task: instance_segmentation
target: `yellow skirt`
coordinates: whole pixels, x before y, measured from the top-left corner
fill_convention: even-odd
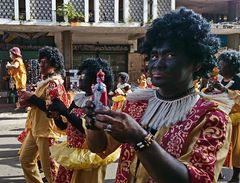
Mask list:
[[[104,159],[103,159],[95,153],[93,153],[88,149],[73,148],[68,145],[66,141],[59,144],[57,144],[50,147],[51,155],[58,163],[67,169],[82,170],[90,170],[98,167],[101,166],[109,164],[115,161],[119,158],[120,152],[120,148],[119,148],[114,152],[108,156]]]

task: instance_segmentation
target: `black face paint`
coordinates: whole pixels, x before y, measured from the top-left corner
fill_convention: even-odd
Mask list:
[[[225,61],[221,60],[218,62],[219,74],[222,75],[224,77],[233,77],[235,75],[234,68],[230,67],[232,66],[230,65]]]
[[[167,41],[162,44],[156,47],[152,50],[151,58],[148,65],[150,75],[153,85],[154,85],[161,88],[168,87],[166,88],[178,86],[178,88],[179,88],[181,84],[189,82],[191,82],[193,78],[192,79],[193,71],[193,65],[190,61],[188,55],[184,53],[184,51],[180,49],[176,49],[176,46]]]

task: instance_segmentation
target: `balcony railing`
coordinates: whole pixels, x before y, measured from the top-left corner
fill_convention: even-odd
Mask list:
[[[75,9],[84,14],[86,24],[90,22],[101,23],[107,22],[116,23],[129,23],[136,22],[144,24],[149,23],[152,19],[162,15],[174,8],[175,4],[175,0],[151,0],[151,4],[149,0],[110,0],[94,0],[93,5],[91,4],[94,8],[90,10],[89,0],[64,0],[65,5],[66,4],[71,2]],[[7,20],[12,20],[24,22],[50,22],[54,23],[62,19],[56,16],[56,0],[25,0],[25,10],[19,10],[19,0],[10,0],[8,1],[0,2],[0,21]],[[63,21],[68,22],[66,16]]]

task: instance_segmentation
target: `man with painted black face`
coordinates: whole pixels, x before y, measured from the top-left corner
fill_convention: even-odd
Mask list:
[[[101,159],[96,153],[91,153],[88,149],[86,145],[86,141],[84,127],[84,120],[82,120],[84,113],[84,108],[86,101],[91,100],[93,96],[91,87],[96,83],[96,77],[100,69],[104,72],[105,76],[105,82],[107,86],[107,90],[109,91],[113,84],[113,76],[112,71],[107,61],[100,59],[95,59],[89,58],[89,59],[82,61],[80,65],[78,74],[79,78],[79,89],[82,91],[76,95],[72,103],[68,109],[64,104],[64,103],[57,99],[53,101],[52,105],[49,106],[49,110],[59,113],[62,116],[55,117],[55,123],[62,129],[66,129],[67,141],[56,145],[51,148],[51,152],[52,156],[60,165],[58,171],[57,177],[55,183],[100,183],[104,182],[104,180],[106,169],[106,165],[118,159],[119,152],[116,152],[107,157],[109,158]],[[67,123],[64,122],[62,118],[63,116],[67,119]]]
[[[61,71],[63,70],[64,64],[63,56],[57,48],[49,47],[44,47],[39,50],[39,64],[40,72],[42,76],[43,80],[38,83],[36,89],[34,93],[26,91],[21,91],[20,100],[21,106],[31,106],[31,109],[28,114],[28,119],[30,122],[30,129],[23,143],[20,155],[20,162],[24,173],[25,179],[27,183],[43,183],[37,164],[37,157],[39,156],[41,164],[43,171],[48,183],[52,183],[55,182],[56,173],[57,167],[53,160],[50,156],[49,146],[53,145],[57,141],[55,140],[61,136],[61,131],[55,124],[53,118],[48,118],[47,113],[48,113],[47,106],[51,101],[57,98],[63,102],[64,104],[68,106],[68,101],[67,94],[64,87],[63,82],[61,75]]]
[[[199,15],[188,9],[181,8],[155,20],[147,31],[143,48],[145,53],[151,55],[149,65],[149,71],[152,83],[159,88],[155,90],[150,89],[138,90],[129,95],[122,112],[116,112],[109,110],[95,110],[94,113],[89,102],[87,106],[88,108],[86,121],[91,124],[95,118],[95,125],[99,130],[89,129],[87,133],[88,144],[90,149],[94,152],[101,153],[103,157],[114,150],[118,146],[122,145],[122,149],[121,153],[115,182],[122,182],[126,183],[130,182],[139,183],[152,182],[169,183],[173,182],[190,183],[207,183],[216,182],[228,150],[231,126],[228,122],[228,117],[224,112],[219,109],[217,104],[200,97],[194,90],[193,81],[195,77],[200,77],[205,76],[211,71],[215,64],[215,54],[218,48],[218,40],[210,34],[210,25]],[[97,117],[92,118],[93,114]]]
[[[231,181],[228,183],[239,183],[240,177],[240,101],[239,103],[240,95],[239,93],[240,89],[240,78],[237,74],[239,73],[240,65],[240,52],[233,50],[228,50],[220,54],[218,58],[218,66],[220,75],[217,80],[211,81],[209,85],[211,90],[215,90],[219,93],[223,93],[222,96],[226,94],[228,101],[231,101],[233,105],[231,106],[229,115],[231,119],[232,125],[232,137],[231,142],[232,142],[229,155],[226,162],[226,166],[233,167],[233,175]]]

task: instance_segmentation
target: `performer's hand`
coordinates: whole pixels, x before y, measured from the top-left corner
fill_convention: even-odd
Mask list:
[[[111,135],[118,141],[122,143],[128,143],[135,144],[141,141],[147,135],[147,131],[146,131],[129,115],[125,113],[121,112],[117,112],[110,110],[96,110],[96,118],[95,125],[97,128],[105,131]]]
[[[6,68],[8,68],[12,65],[8,62],[7,61]]]
[[[227,91],[226,90],[226,89],[219,81],[215,80],[213,80],[212,84],[213,82],[213,87],[223,92]]]
[[[210,79],[208,81],[207,87],[204,91],[205,93],[209,93],[214,91],[214,80]]]
[[[28,101],[24,101],[20,99],[18,100],[19,108],[25,108],[30,106],[30,103]]]
[[[21,100],[21,101],[25,101],[29,100],[32,96],[33,94],[31,92],[20,90],[22,91],[18,91],[18,95]]]
[[[95,104],[91,101],[87,101],[85,106],[83,108],[84,112],[86,116],[85,115],[86,123],[86,127],[89,129],[96,129],[95,124]]]
[[[3,76],[3,80],[7,80],[9,77],[10,76]]]
[[[209,85],[204,91],[206,93],[208,93],[213,92],[214,88],[214,87]]]
[[[96,114],[95,112],[96,108],[95,104],[91,101],[87,101],[85,106],[83,107],[85,115],[87,116],[85,116],[86,122],[86,127],[89,129],[97,130],[95,129],[97,129],[95,125],[96,118]],[[107,106],[101,106],[102,108],[100,109],[105,110],[109,110],[109,107]]]
[[[65,105],[60,99],[57,98],[53,100],[52,101],[51,105],[50,105],[47,107],[48,115],[49,116],[56,118],[58,114],[65,116],[66,118],[69,114],[69,111],[67,107]]]

